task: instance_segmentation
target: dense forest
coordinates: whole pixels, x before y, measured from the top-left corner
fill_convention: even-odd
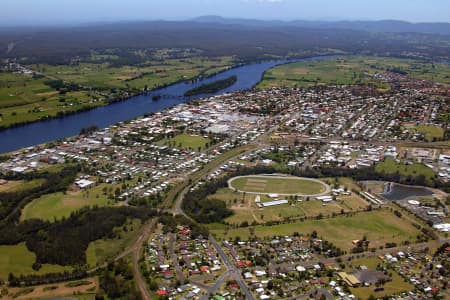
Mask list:
[[[218,92],[233,85],[237,81],[237,77],[238,76],[234,75],[225,79],[203,84],[195,88],[189,90],[185,92],[184,96],[188,97],[190,96],[194,96],[202,94],[210,94]]]
[[[125,259],[120,259],[113,263],[108,264],[108,266],[100,275],[100,293],[96,297],[97,300],[104,299],[116,299],[137,300],[142,299],[141,294],[137,290],[134,281],[133,282],[134,277],[132,269]],[[104,293],[107,297],[102,296]]]
[[[94,49],[100,53],[113,49],[118,58],[114,63],[118,65],[135,65],[141,63],[143,59],[136,50],[141,49],[181,48],[186,49],[191,48],[200,49],[205,56],[214,57],[228,55],[235,55],[243,61],[290,56],[308,56],[321,53],[321,49],[344,51],[350,53],[361,53],[400,56],[406,53],[413,53],[417,56],[432,57],[448,57],[450,45],[450,36],[419,33],[374,32],[360,31],[343,28],[314,28],[289,24],[283,24],[279,26],[270,26],[270,24],[230,24],[186,21],[180,22],[152,21],[154,22],[138,22],[59,28],[10,28],[6,30],[0,30],[0,58],[19,58],[26,63],[66,64],[92,57],[90,52]]]

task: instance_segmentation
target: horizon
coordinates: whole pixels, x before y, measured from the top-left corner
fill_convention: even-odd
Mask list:
[[[202,18],[217,18],[226,21],[245,21],[268,22],[276,22],[289,24],[296,22],[310,22],[325,23],[354,22],[401,22],[411,24],[450,24],[450,21],[431,21],[417,22],[399,19],[336,19],[332,18],[326,19],[312,19],[302,18],[289,20],[277,19],[250,18],[230,17],[226,17],[219,15],[201,15],[184,19],[172,19],[168,18],[150,19],[128,19],[88,21],[81,21],[50,23],[52,22],[42,23],[28,23],[18,24],[10,23],[8,24],[0,22],[0,29],[17,28],[17,29],[24,28],[37,28],[74,27],[83,27],[101,25],[124,24],[155,22],[192,22],[215,23],[215,21],[210,21],[199,20]]]
[[[144,0],[129,0],[126,6],[119,0],[98,0],[94,1],[82,0],[68,0],[62,5],[57,0],[43,0],[36,4],[31,0],[17,0],[12,3],[3,4],[0,22],[0,26],[55,26],[80,25],[96,23],[105,23],[155,21],[186,21],[205,16],[217,16],[228,19],[246,19],[266,21],[299,21],[297,20],[326,22],[347,21],[378,21],[393,20],[414,23],[450,23],[450,17],[447,13],[450,9],[450,2],[443,0],[398,0],[393,3],[388,0],[369,1],[349,0],[336,1],[325,0],[229,0],[225,2],[217,0],[155,0],[150,3]],[[22,8],[29,7],[28,11]]]

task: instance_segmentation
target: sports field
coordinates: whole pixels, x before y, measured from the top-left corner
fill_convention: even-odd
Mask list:
[[[165,145],[169,145],[173,147],[177,147],[181,149],[188,149],[196,151],[200,148],[200,149],[204,149],[206,146],[210,141],[210,139],[204,137],[199,135],[193,135],[184,133],[176,136],[168,140],[165,140],[163,144]]]
[[[250,176],[245,176],[233,178],[229,182],[229,187],[235,190],[248,193],[266,194],[270,193],[284,195],[314,195],[327,192],[329,188],[326,184],[318,180],[306,178],[294,177],[281,177],[257,175],[252,175]]]

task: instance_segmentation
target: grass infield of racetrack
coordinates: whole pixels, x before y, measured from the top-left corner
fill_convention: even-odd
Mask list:
[[[316,180],[297,177],[275,177],[258,175],[237,177],[230,180],[229,184],[230,188],[243,192],[252,193],[258,193],[265,194],[269,193],[285,195],[310,195],[319,194],[325,192],[327,188],[326,184]]]

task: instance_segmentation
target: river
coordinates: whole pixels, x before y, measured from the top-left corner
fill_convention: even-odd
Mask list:
[[[71,115],[61,118],[40,121],[33,123],[0,131],[0,153],[3,153],[72,136],[79,134],[81,129],[88,126],[95,125],[100,128],[104,128],[116,123],[132,119],[143,115],[147,113],[157,112],[174,105],[187,102],[196,99],[242,90],[250,89],[260,82],[265,71],[275,66],[292,62],[325,60],[335,56],[318,56],[303,59],[268,61],[250,64],[230,69],[203,80],[195,82],[180,82],[161,89],[154,90],[145,95],[139,95],[120,102]],[[233,85],[215,94],[201,95],[190,97],[183,96],[186,91],[206,83],[227,78],[233,75],[237,75],[237,82]],[[163,95],[163,97],[157,101],[152,101],[152,97],[156,95]]]

